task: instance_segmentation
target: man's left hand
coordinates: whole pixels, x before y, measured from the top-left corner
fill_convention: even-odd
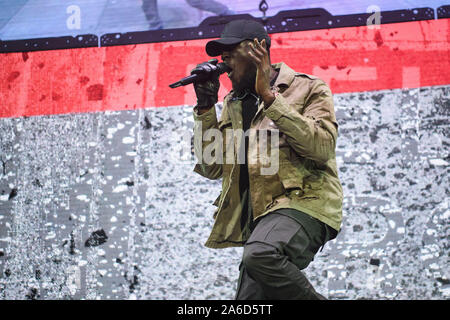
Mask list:
[[[256,76],[255,87],[256,92],[264,101],[265,105],[269,105],[275,100],[275,96],[271,89],[270,84],[270,80],[272,69],[269,58],[268,53],[266,49],[266,40],[264,39],[260,42],[255,38],[251,44],[250,42],[250,49],[248,53],[251,59],[257,68],[257,72]]]

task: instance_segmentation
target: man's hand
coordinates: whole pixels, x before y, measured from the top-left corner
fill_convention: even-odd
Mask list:
[[[255,38],[251,44],[250,42],[250,49],[248,53],[251,59],[257,68],[257,72],[256,76],[255,87],[256,92],[263,100],[266,105],[270,105],[275,99],[275,95],[272,91],[270,85],[270,80],[272,69],[269,58],[268,53],[266,49],[266,40],[264,39],[260,42]]]
[[[202,110],[203,111],[208,110],[216,104],[218,100],[218,91],[220,86],[219,79],[219,74],[211,76],[211,79],[201,82],[194,82],[194,88],[196,93],[197,99],[197,107],[198,111]],[[216,59],[212,59],[207,62],[202,63],[196,66],[191,72],[191,74],[200,73],[204,71],[208,71],[217,64],[218,60]]]

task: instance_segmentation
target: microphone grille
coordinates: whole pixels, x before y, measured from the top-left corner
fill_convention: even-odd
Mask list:
[[[224,63],[222,62],[217,65],[217,66],[219,70],[220,74],[231,71],[231,68],[227,65]]]

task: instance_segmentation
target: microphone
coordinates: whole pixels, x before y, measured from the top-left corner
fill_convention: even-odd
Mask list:
[[[211,69],[207,71],[208,70],[204,70],[198,73],[193,74],[189,76],[185,77],[178,81],[169,85],[170,88],[176,88],[178,87],[187,85],[198,81],[204,81],[209,79],[213,74],[218,73],[218,75],[231,71],[231,68],[224,63],[219,63],[216,65],[213,63],[217,63],[218,59],[212,59],[208,61],[210,64]]]

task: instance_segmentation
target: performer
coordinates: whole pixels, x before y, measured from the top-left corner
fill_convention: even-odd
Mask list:
[[[214,215],[215,221],[212,231],[205,245],[212,248],[222,248],[234,246],[244,246],[236,299],[326,299],[316,291],[300,270],[306,268],[320,248],[328,241],[336,237],[342,221],[342,189],[338,176],[335,153],[338,126],[335,116],[332,94],[325,82],[313,76],[296,72],[284,63],[270,64],[270,38],[262,25],[252,20],[234,20],[226,25],[220,39],[209,41],[206,46],[206,53],[213,57],[221,55],[222,61],[232,69],[228,74],[233,87],[224,99],[221,115],[218,121],[214,105],[218,100],[219,76],[204,82],[194,84],[197,100],[194,110],[195,127],[194,140],[198,162],[193,170],[208,179],[222,179],[222,191],[215,203],[218,207]],[[278,171],[267,174],[262,173],[265,165],[258,161],[265,157],[261,152],[261,143],[269,144],[270,137],[264,142],[258,133],[278,130],[278,158],[270,160],[277,162]],[[239,161],[237,151],[232,164],[225,161],[231,133],[236,138],[239,129],[254,131],[258,134],[241,135],[242,139],[238,139],[235,150],[245,144],[245,161]],[[202,156],[204,152],[221,143],[226,144],[221,155],[214,155],[216,161],[203,161]],[[217,129],[224,135],[223,139],[205,139],[204,134],[211,129]],[[197,66],[193,71],[209,67],[210,61]]]

